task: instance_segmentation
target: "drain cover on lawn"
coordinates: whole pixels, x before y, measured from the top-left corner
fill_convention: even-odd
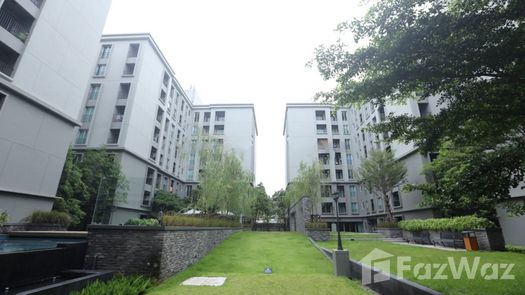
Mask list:
[[[225,283],[226,277],[192,277],[182,282],[182,285],[199,286],[221,286]]]

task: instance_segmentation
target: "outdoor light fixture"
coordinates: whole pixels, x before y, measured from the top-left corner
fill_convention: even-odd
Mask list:
[[[334,199],[336,208],[336,226],[338,237],[338,246],[337,250],[343,250],[341,238],[340,233],[340,225],[338,207],[338,200],[340,197],[341,193],[342,192],[338,191],[334,193],[332,193],[332,198]]]

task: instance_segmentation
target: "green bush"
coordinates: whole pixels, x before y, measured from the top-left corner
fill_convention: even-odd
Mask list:
[[[207,227],[239,227],[240,225],[239,221],[227,218],[222,218],[214,216],[197,216],[175,215],[164,215],[163,218],[163,224],[167,226],[184,226]]]
[[[34,211],[30,217],[28,222],[35,224],[52,224],[56,225],[69,226],[71,223],[71,217],[67,213],[55,211]]]
[[[382,221],[384,222],[379,222],[377,225],[378,228],[399,228],[399,225],[397,221]]]
[[[462,216],[458,217],[448,218],[424,219],[420,219],[406,220],[399,222],[399,227],[404,230],[411,231],[421,231],[425,230],[436,231],[459,231],[495,227],[495,224],[485,218],[478,217],[474,216]]]
[[[130,225],[149,226],[155,226],[159,225],[159,221],[157,219],[153,218],[142,219],[136,218],[132,218],[134,219],[128,219],[130,220],[126,221],[125,225]]]
[[[305,225],[306,228],[309,229],[317,229],[321,228],[325,229],[329,227],[327,225],[326,223],[316,222],[306,222]]]
[[[523,246],[507,245],[505,247],[507,251],[523,254],[525,254],[525,247]]]
[[[7,212],[2,211],[0,214],[0,225],[1,225],[7,222],[9,218],[9,214],[8,216]]]
[[[154,285],[150,279],[139,276],[127,276],[117,275],[112,279],[106,282],[102,282],[98,280],[90,284],[85,288],[80,291],[70,293],[70,295],[138,295],[145,294],[147,290],[151,288]]]

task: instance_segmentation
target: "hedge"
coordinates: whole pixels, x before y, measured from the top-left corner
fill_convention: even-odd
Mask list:
[[[399,227],[404,230],[411,231],[421,231],[425,230],[436,231],[460,231],[476,229],[496,227],[494,223],[484,218],[473,216],[462,216],[460,217],[447,218],[425,219],[420,219],[404,220],[399,222]]]
[[[136,218],[132,218],[134,219],[130,219],[124,224],[126,225],[130,225],[149,226],[157,226],[159,225],[159,221],[157,219],[153,218],[142,219]]]
[[[29,222],[33,224],[52,224],[56,225],[69,226],[72,220],[70,216],[66,213],[57,211],[34,211],[29,218]]]
[[[206,227],[240,227],[241,225],[238,220],[235,220],[227,218],[223,218],[212,216],[197,216],[175,215],[164,215],[162,221],[163,219],[163,225],[168,226],[183,226]]]

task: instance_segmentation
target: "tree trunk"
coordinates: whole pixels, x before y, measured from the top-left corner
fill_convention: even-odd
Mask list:
[[[386,220],[390,222],[394,220],[393,215],[392,208],[390,202],[390,196],[387,194],[389,193],[383,193],[383,197],[385,208],[386,216]]]

